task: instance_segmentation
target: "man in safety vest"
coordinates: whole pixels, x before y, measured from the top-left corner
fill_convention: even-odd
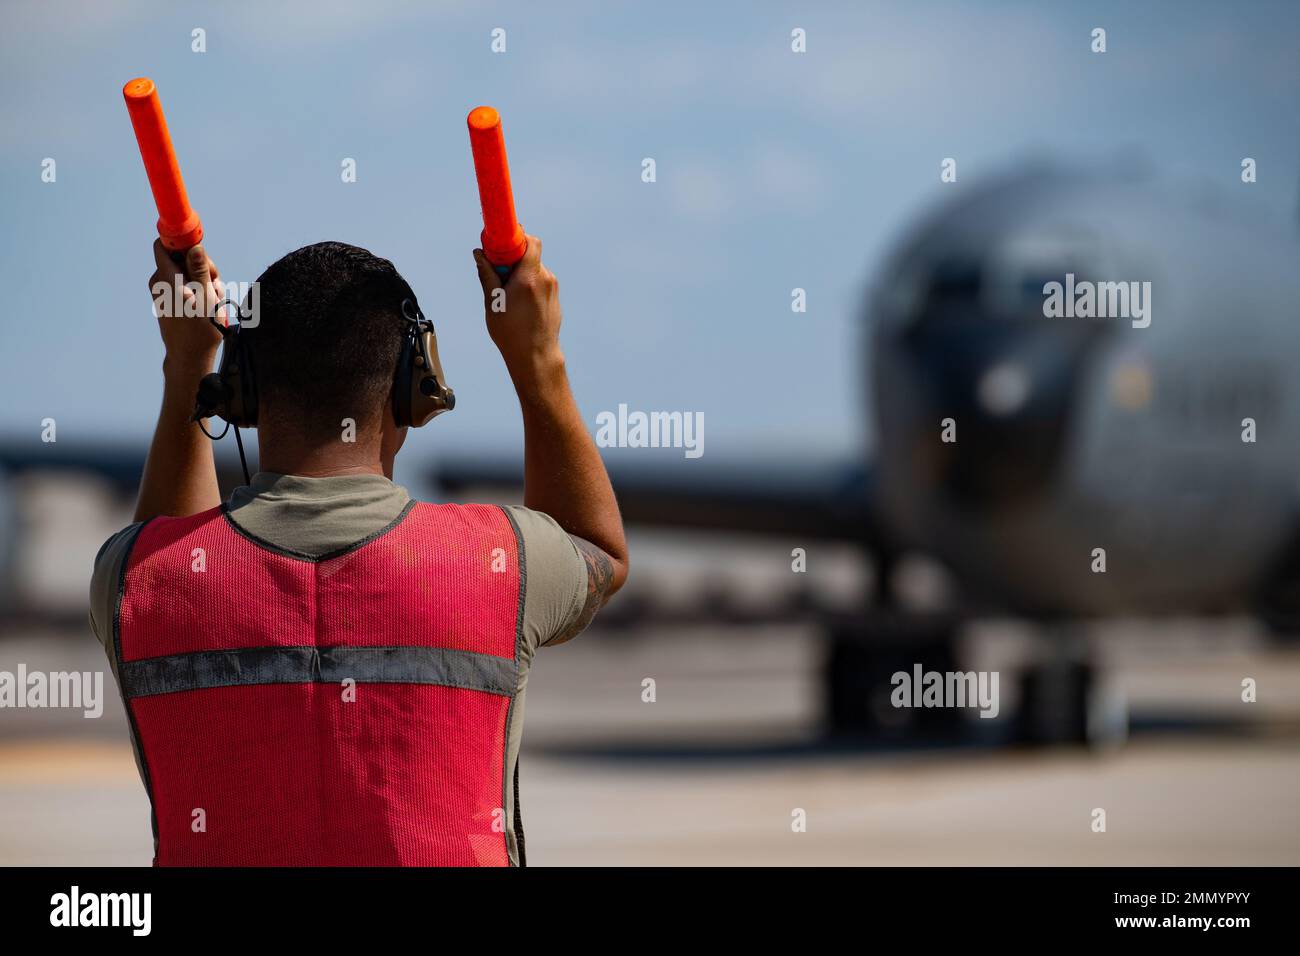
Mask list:
[[[525,507],[418,504],[390,479],[408,427],[426,420],[410,406],[445,394],[436,353],[420,348],[423,320],[413,292],[389,261],[344,243],[324,242],[287,254],[260,276],[258,314],[215,386],[228,421],[237,395],[258,431],[261,471],[221,502],[210,443],[193,418],[201,381],[211,370],[224,336],[215,325],[157,301],[165,352],[163,405],[142,478],[135,523],[110,538],[95,560],[90,615],[125,700],[137,763],[151,801],[157,865],[523,865],[525,857],[516,772],[528,671],[536,649],[577,635],[626,579],[628,555],[619,512],[605,469],[572,396],[558,339],[561,316],[556,278],[540,262],[541,242],[530,235],[526,254],[505,283],[476,249],[489,330],[517,390],[525,428]],[[154,295],[183,273],[191,311],[210,316],[223,296],[218,270],[200,246],[190,250],[182,269],[155,243]]]

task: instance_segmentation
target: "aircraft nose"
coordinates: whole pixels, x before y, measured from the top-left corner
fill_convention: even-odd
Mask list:
[[[1084,353],[1083,344],[1060,327],[1029,321],[1000,324],[983,322],[947,328],[916,328],[906,336],[905,355],[919,405],[917,420],[934,424],[915,435],[915,476],[958,505],[968,507],[1006,506],[1023,502],[1048,488],[1060,463],[1073,396]]]

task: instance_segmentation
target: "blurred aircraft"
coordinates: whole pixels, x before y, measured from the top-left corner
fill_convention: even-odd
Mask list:
[[[869,557],[875,583],[858,608],[834,611],[808,601],[788,611],[817,619],[831,641],[825,671],[826,711],[832,728],[887,736],[951,732],[960,715],[944,709],[899,711],[888,707],[891,674],[918,664],[939,671],[959,670],[957,640],[964,622],[991,613],[1020,615],[1038,624],[1049,653],[1024,674],[1017,738],[1036,742],[1099,741],[1123,733],[1122,713],[1105,693],[1071,623],[1094,617],[1250,613],[1282,633],[1300,630],[1300,539],[1297,535],[1300,403],[1289,366],[1300,353],[1300,326],[1289,318],[1300,295],[1297,238],[1244,217],[1225,199],[1165,189],[1136,177],[1035,166],[959,194],[920,220],[884,262],[866,307],[868,405],[875,424],[872,460],[798,461],[784,451],[780,460],[648,462],[629,450],[606,456],[625,518],[630,524],[744,532],[849,544]],[[1145,319],[1047,317],[1044,307],[1046,285],[1150,282]],[[0,447],[0,474],[52,467],[96,471],[133,493],[144,454],[107,448],[64,455],[49,445]],[[520,486],[519,460],[442,459],[433,476],[450,493]],[[942,608],[919,608],[900,598],[899,573],[917,554],[945,568],[956,597]],[[18,546],[4,481],[0,477],[0,523],[11,527],[0,561],[0,585],[10,580]],[[615,602],[605,620],[654,617],[654,602]],[[222,487],[234,482],[228,461]]]
[[[1283,633],[1300,629],[1300,401],[1292,368],[1300,351],[1298,242],[1296,236],[1252,222],[1222,198],[1168,190],[1134,176],[1033,167],[955,197],[921,220],[887,258],[866,306],[869,406],[875,421],[873,460],[793,463],[783,450],[780,462],[637,464],[635,452],[609,456],[612,479],[628,522],[851,542],[869,555],[877,584],[856,615],[818,612],[832,643],[826,667],[826,708],[832,727],[890,733],[899,720],[888,704],[891,674],[922,662],[927,669],[954,670],[961,622],[979,614],[1012,613],[1038,622],[1052,652],[1023,675],[1018,737],[1030,741],[1094,741],[1124,733],[1123,707],[1104,692],[1070,622],[1091,617],[1250,613]],[[1067,283],[1150,282],[1146,317],[1046,317],[1047,283]],[[959,587],[956,606],[939,613],[910,609],[899,602],[896,572],[911,553],[939,561]],[[442,461],[436,476],[449,491],[519,483],[518,462]],[[954,712],[913,710],[907,716],[943,733]]]

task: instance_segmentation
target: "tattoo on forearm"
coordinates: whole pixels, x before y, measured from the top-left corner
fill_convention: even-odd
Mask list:
[[[570,535],[585,562],[587,570],[587,598],[581,613],[569,628],[563,631],[548,643],[560,643],[575,636],[586,628],[607,599],[613,582],[614,570],[611,560],[604,550],[579,537]]]

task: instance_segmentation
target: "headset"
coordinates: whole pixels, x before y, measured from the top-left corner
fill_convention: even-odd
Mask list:
[[[200,380],[193,419],[211,440],[220,440],[233,425],[246,484],[250,479],[239,429],[256,426],[258,417],[258,388],[250,341],[256,333],[253,326],[243,328],[237,323],[223,325],[216,320],[215,312],[223,303],[218,303],[208,320],[222,333],[223,345],[218,370]],[[391,400],[394,420],[399,427],[421,427],[437,415],[456,408],[455,392],[446,385],[438,351],[434,323],[423,315],[412,295],[401,302],[400,310],[404,323]],[[201,420],[216,415],[228,424],[218,436],[210,435]]]

